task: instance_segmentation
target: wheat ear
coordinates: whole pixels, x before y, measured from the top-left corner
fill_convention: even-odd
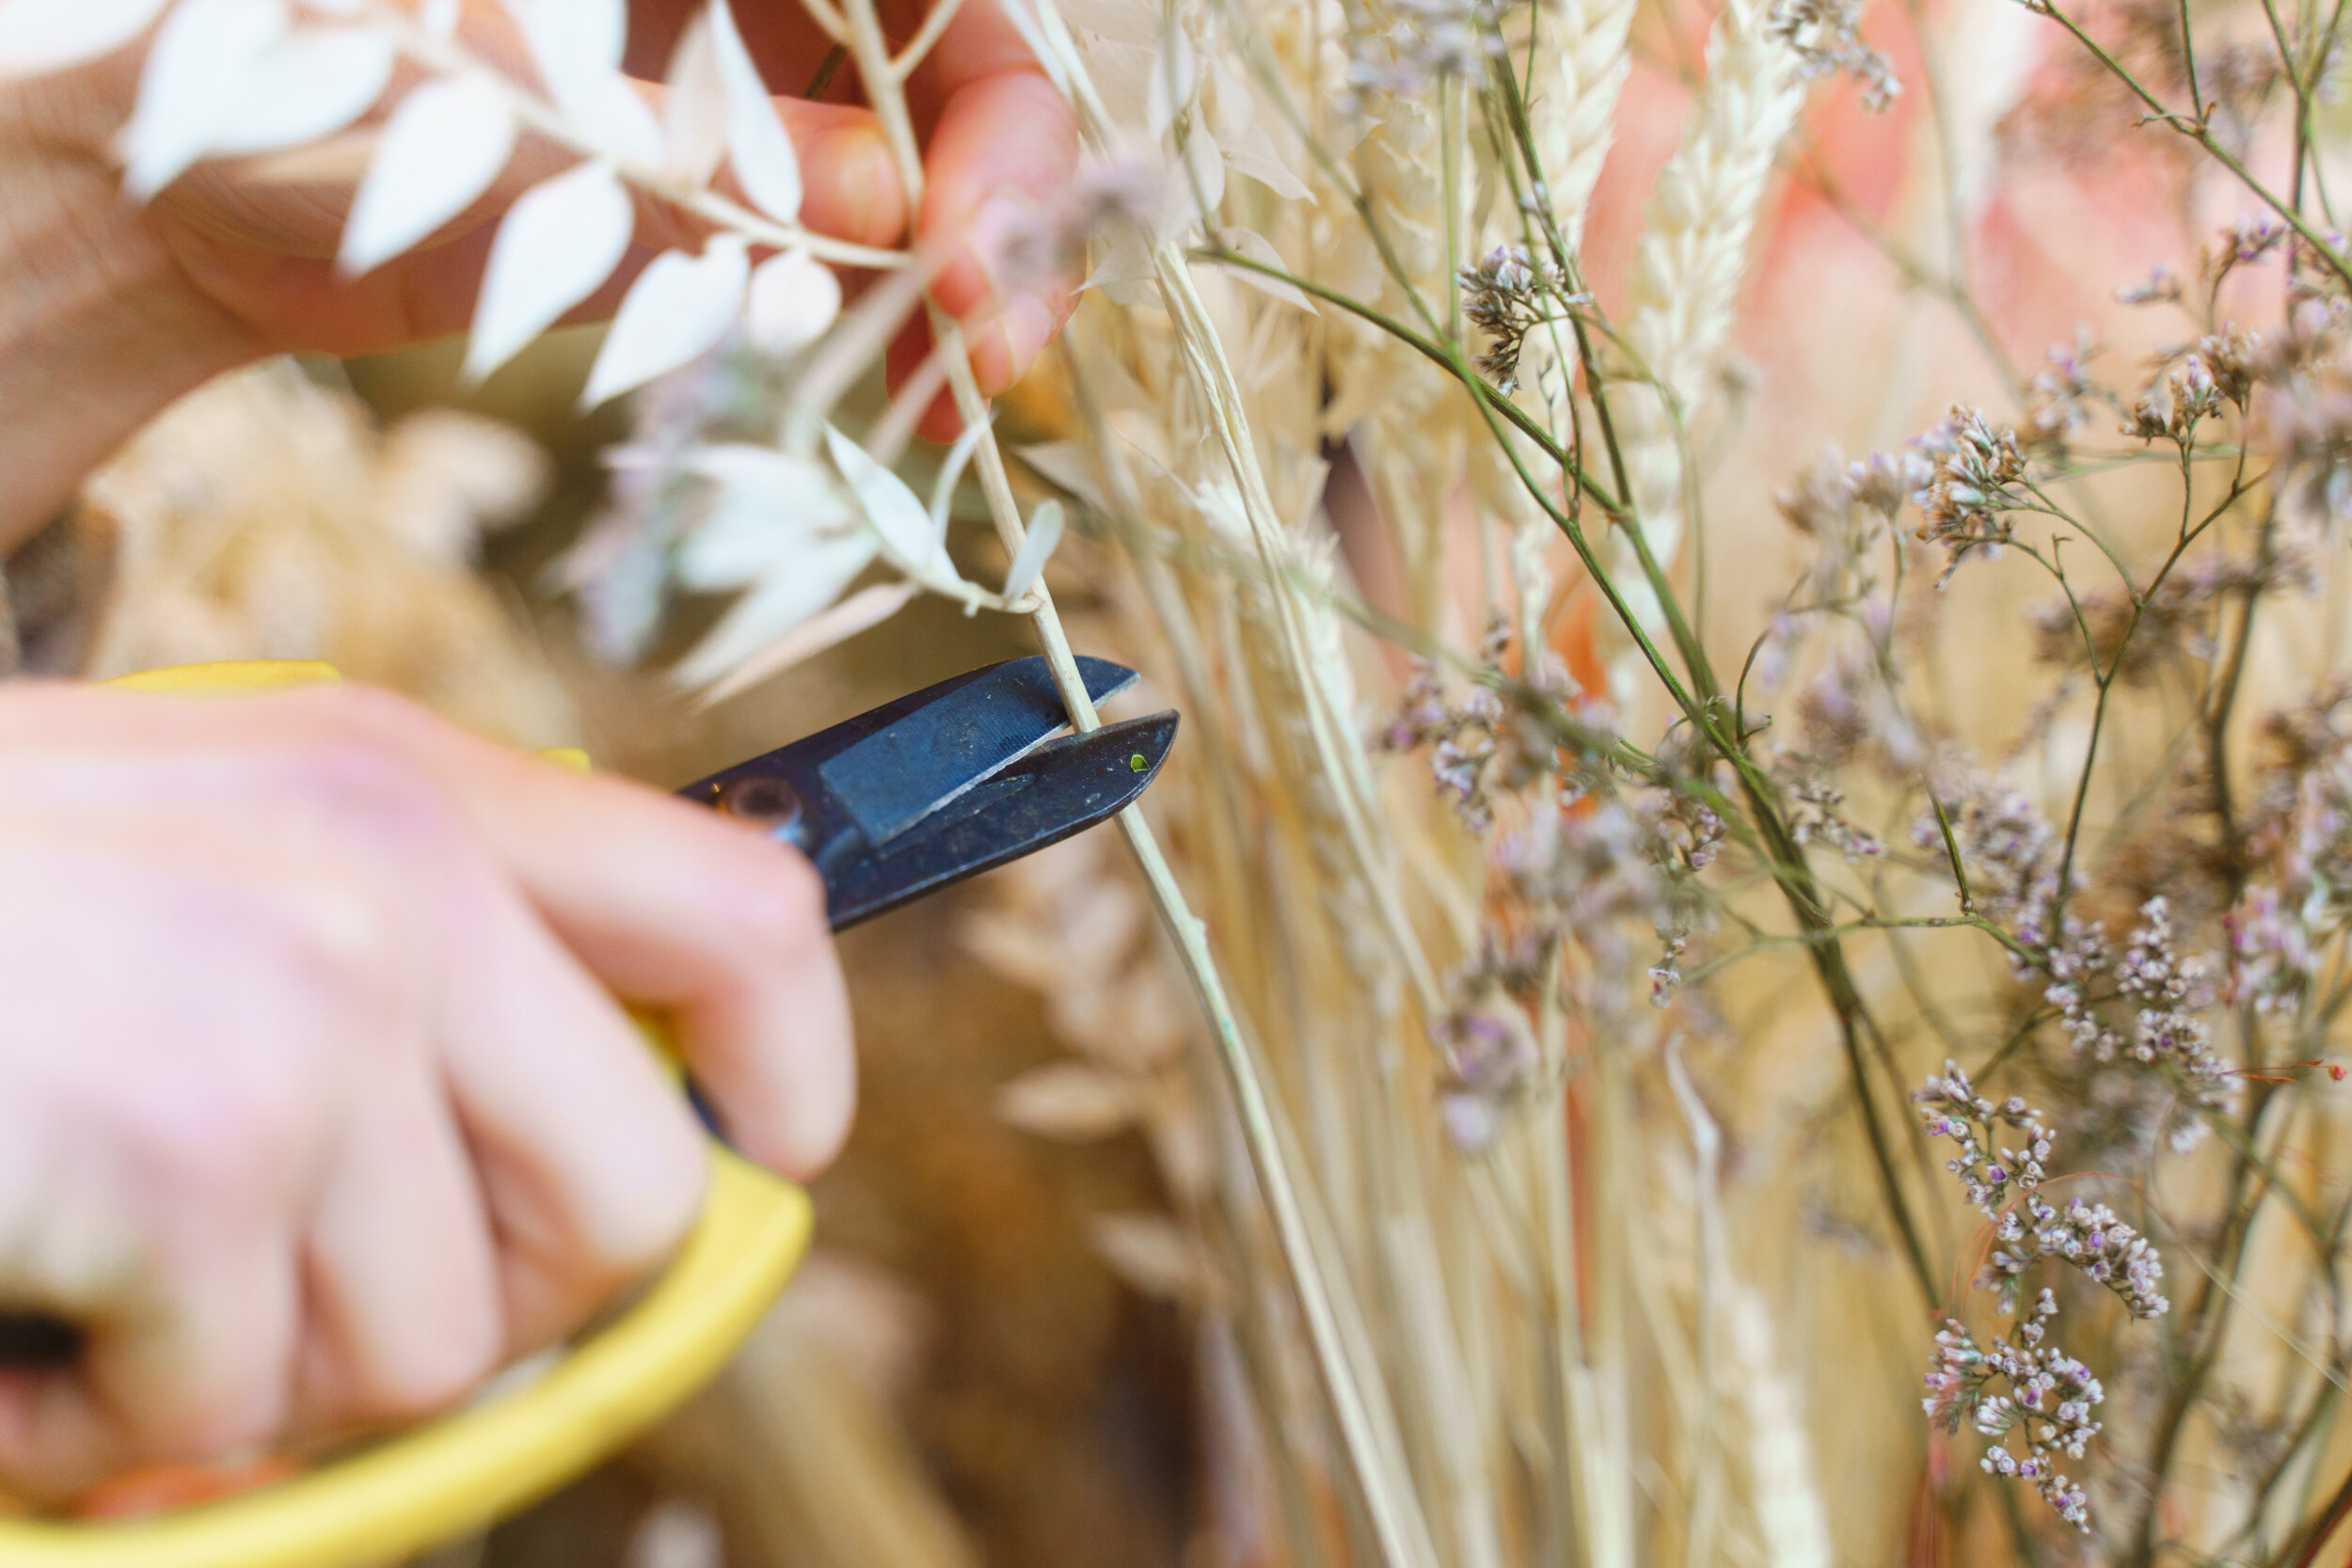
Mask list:
[[[1630,267],[1623,337],[1637,376],[1611,393],[1635,520],[1661,571],[1677,554],[1682,524],[1683,432],[1703,397],[1709,375],[1729,336],[1736,297],[1778,148],[1791,127],[1802,98],[1802,83],[1792,47],[1769,33],[1765,0],[1732,0],[1718,16],[1708,46],[1706,78],[1685,121],[1680,143],[1653,187],[1646,226]],[[1662,626],[1662,610],[1631,541],[1620,529],[1608,546],[1608,567],[1646,631]],[[1611,645],[1612,686],[1628,687],[1639,661],[1629,648]]]
[[[1637,0],[1565,0],[1555,14],[1546,18],[1546,38],[1557,53],[1556,95],[1543,114],[1545,173],[1553,221],[1571,248],[1579,245],[1596,186],[1612,142],[1615,107],[1631,65],[1628,35]]]

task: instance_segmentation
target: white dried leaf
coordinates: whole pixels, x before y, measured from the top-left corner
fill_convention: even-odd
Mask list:
[[[1245,267],[1228,266],[1225,274],[1277,299],[1312,313],[1317,313],[1313,299],[1291,283]],[[1286,272],[1290,270],[1273,245],[1262,236],[1247,229],[1230,228],[1219,230],[1216,238],[1227,248],[1249,260]]]
[[[523,32],[541,76],[573,132],[597,150],[629,163],[657,167],[664,164],[663,133],[651,109],[619,72],[627,34],[626,0],[504,0]]]
[[[249,79],[263,54],[285,34],[289,22],[281,0],[184,0],[164,20],[141,75],[135,109],[119,136],[118,150],[125,165],[124,189],[142,201],[165,187],[207,152],[247,94]]]
[[[591,408],[688,363],[713,346],[733,324],[741,306],[750,270],[746,242],[739,235],[722,233],[710,237],[699,258],[678,251],[664,252],[651,262],[629,289],[603,342],[580,399],[581,409]]]
[[[1093,1249],[1121,1280],[1144,1294],[1187,1304],[1199,1303],[1207,1297],[1208,1272],[1192,1239],[1168,1217],[1154,1214],[1129,1213],[1094,1216],[1089,1227]]]
[[[588,128],[584,110],[594,108],[598,83],[618,71],[627,40],[627,0],[505,0],[505,7],[523,33],[532,58],[557,104]]]
[[[746,308],[746,330],[753,343],[764,353],[780,356],[795,352],[820,337],[839,315],[843,297],[839,280],[833,271],[803,249],[784,251],[761,263],[752,274]]]
[[[861,505],[866,517],[890,555],[904,569],[914,574],[946,568],[944,531],[935,526],[926,508],[906,483],[829,424],[823,428],[829,453]]]
[[[1251,125],[1254,114],[1254,97],[1240,75],[1221,58],[1211,58],[1208,73],[1211,90],[1209,97],[1211,124],[1221,141],[1230,143],[1243,135]]]
[[[375,154],[358,191],[342,237],[338,264],[346,275],[357,276],[405,251],[464,211],[489,187],[508,161],[515,141],[515,125],[501,89],[485,77],[470,75],[426,83],[405,98],[384,127]]]
[[[151,25],[168,0],[0,0],[0,77],[48,73],[96,59],[132,42]]]
[[[727,108],[724,81],[708,17],[698,14],[679,38],[668,72],[664,111],[665,166],[668,172],[698,186],[707,184],[727,151]]]
[[[871,586],[851,594],[788,631],[752,654],[701,695],[705,705],[725,700],[887,620],[921,591],[921,584],[908,580]]]
[[[1020,458],[1053,484],[1075,496],[1100,512],[1112,512],[1102,490],[1093,450],[1084,442],[1064,440],[1028,444],[1014,449]]]
[[[1002,1086],[995,1101],[996,1116],[1007,1124],[1033,1134],[1075,1142],[1095,1140],[1123,1130],[1136,1118],[1137,1096],[1132,1081],[1081,1062],[1058,1061],[1029,1070]]]
[[[683,687],[697,688],[711,684],[788,631],[810,619],[830,605],[873,560],[877,552],[876,537],[870,531],[859,530],[845,535],[819,540],[796,553],[733,607],[677,666],[674,676]]]
[[[720,485],[730,499],[774,512],[787,512],[796,517],[818,518],[823,526],[852,523],[857,517],[834,474],[816,461],[754,443],[716,443],[690,449],[678,462],[684,471]]]
[[[389,80],[394,58],[393,43],[386,35],[367,28],[341,27],[294,32],[264,50],[251,67],[245,92],[206,150],[214,154],[248,154],[300,145],[344,129],[374,104]]]
[[[1162,240],[1184,231],[1195,220],[1207,222],[1223,198],[1227,169],[1219,145],[1204,124],[1196,122],[1187,134],[1183,151],[1181,178],[1169,182],[1168,198],[1164,200]]]
[[[591,146],[628,164],[644,168],[661,168],[666,163],[664,133],[660,119],[628,80],[617,73],[608,73],[582,93],[581,103],[572,115],[576,128]]]
[[[1019,599],[1036,582],[1059,542],[1064,531],[1064,511],[1059,501],[1048,500],[1039,505],[1029,521],[1024,543],[1009,565],[1002,595],[1008,602]]]
[[[1196,95],[1200,77],[1200,62],[1189,37],[1172,17],[1151,64],[1146,86],[1145,122],[1149,134],[1154,138],[1167,135],[1181,111],[1191,103]]]
[[[1080,290],[1099,290],[1113,302],[1127,308],[1142,307],[1155,300],[1156,272],[1151,245],[1162,237],[1173,238],[1191,223],[1193,203],[1189,193],[1172,182],[1163,206],[1172,200],[1179,210],[1172,228],[1164,223],[1156,225],[1150,244],[1139,230],[1123,226],[1102,249],[1095,264]]]
[[[684,586],[704,591],[739,586],[764,577],[793,552],[805,549],[822,533],[839,534],[854,528],[858,519],[837,480],[818,463],[765,447],[728,444],[694,449],[680,465],[685,471],[712,482],[719,489],[716,503],[680,548],[675,571]]]
[[[1280,156],[1264,128],[1252,124],[1236,135],[1221,135],[1220,140],[1226,163],[1232,169],[1259,182],[1284,199],[1313,201],[1312,191]]]
[[[519,198],[501,223],[493,245],[476,308],[464,372],[469,380],[479,382],[603,283],[626,253],[634,221],[632,203],[610,165],[592,161],[533,186]]]
[[[797,157],[773,103],[741,40],[725,0],[711,0],[711,32],[725,89],[728,149],[736,178],[753,203],[781,222],[791,223],[798,219],[803,194],[803,183]]]

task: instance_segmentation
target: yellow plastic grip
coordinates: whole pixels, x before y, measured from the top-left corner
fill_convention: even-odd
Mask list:
[[[145,1520],[79,1524],[0,1520],[0,1568],[354,1568],[400,1560],[524,1506],[582,1471],[678,1403],[717,1371],[759,1320],[806,1253],[813,1217],[804,1193],[713,1144],[705,1206],[677,1259],[641,1301],[530,1385],[295,1479],[234,1498]],[[151,690],[200,694],[279,689],[338,679],[329,666],[242,662],[156,672],[118,683]]]

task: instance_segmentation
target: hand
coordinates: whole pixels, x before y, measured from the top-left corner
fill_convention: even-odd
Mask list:
[[[395,698],[354,688],[210,704],[29,685],[0,693],[0,1309],[64,1316],[88,1327],[87,1353],[71,1371],[0,1371],[0,1486],[59,1497],[136,1463],[215,1458],[255,1444],[414,1418],[457,1402],[501,1363],[552,1341],[675,1245],[697,1209],[706,1168],[700,1136],[615,997],[661,1010],[739,1148],[799,1176],[825,1164],[844,1137],[854,1094],[845,1003],[816,876],[802,858],[713,815],[621,782],[581,777],[457,733]]]
[[[0,83],[0,553],[23,539],[64,503],[83,475],[158,408],[216,372],[270,352],[380,353],[463,329],[504,204],[567,160],[554,149],[526,140],[498,188],[437,240],[352,282],[331,261],[355,183],[351,175],[295,185],[256,179],[251,164],[219,160],[200,165],[143,208],[123,200],[107,146],[135,98],[141,51],[133,49],[62,77]],[[907,87],[926,149],[926,186],[915,218],[925,245],[955,247],[933,285],[934,299],[963,325],[982,395],[1002,391],[1027,368],[1071,309],[1066,287],[999,290],[989,267],[1014,214],[1051,205],[1075,167],[1075,135],[1069,112],[993,0],[967,0]],[[777,103],[803,167],[805,224],[840,239],[885,246],[905,237],[910,204],[870,111],[785,97]],[[770,85],[798,91],[814,78],[830,44],[794,0],[739,0],[735,9],[746,40]],[[626,65],[651,97],[697,0],[636,0]],[[470,47],[529,79],[524,51],[503,8],[492,0],[468,0],[462,24]],[[580,315],[608,312],[652,251],[644,249]],[[920,19],[923,0],[883,0],[884,24],[903,39]],[[934,436],[956,427],[944,405],[925,426]],[[649,212],[640,237],[665,238],[662,215]],[[844,67],[833,90],[837,96],[856,73]]]

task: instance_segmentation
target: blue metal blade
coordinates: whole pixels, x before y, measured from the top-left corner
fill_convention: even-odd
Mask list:
[[[1030,657],[976,671],[903,698],[688,785],[678,795],[751,821],[807,854],[825,881],[835,928],[1043,846],[1113,813],[1150,784],[1172,736],[1176,716],[1168,714],[1060,740],[1067,719],[1042,658]],[[1108,661],[1083,657],[1076,660],[1090,694],[1104,701],[1134,683],[1136,673]]]
[[[1048,742],[875,851],[864,849],[817,863],[827,886],[830,921],[836,930],[887,911],[961,879],[1029,854],[1103,821],[1134,801],[1152,783],[1168,752],[1178,726],[1178,715],[1168,711]]]
[[[1066,712],[1041,657],[1008,662],[876,731],[818,764],[818,774],[872,846],[879,847],[1068,727]],[[1101,702],[1134,682],[1134,673],[1108,661],[1082,657],[1078,663],[1091,696]]]

